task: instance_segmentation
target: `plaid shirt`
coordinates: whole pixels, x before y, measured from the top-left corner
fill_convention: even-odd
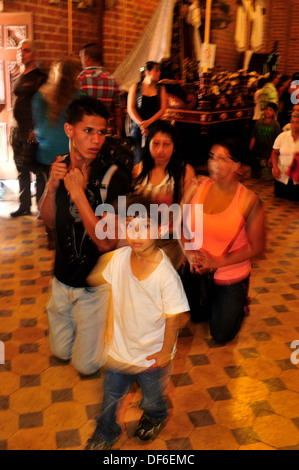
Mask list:
[[[121,107],[121,95],[118,84],[115,78],[105,71],[104,67],[98,66],[93,66],[91,67],[86,67],[79,75],[80,86],[81,90],[85,92],[88,95],[101,100],[108,110],[111,115],[109,122],[109,130],[115,131],[115,124],[114,115],[116,107]]]

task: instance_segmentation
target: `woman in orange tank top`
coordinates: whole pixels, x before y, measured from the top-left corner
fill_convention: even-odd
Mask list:
[[[203,319],[202,302],[198,294],[203,276],[209,273],[212,278],[211,287],[207,305],[211,336],[218,342],[224,343],[233,339],[241,327],[247,302],[247,296],[251,264],[250,260],[260,254],[264,249],[265,238],[264,223],[264,212],[260,201],[257,196],[238,181],[241,168],[240,151],[236,141],[227,140],[213,145],[210,152],[208,161],[209,177],[200,177],[190,187],[183,199],[182,204],[189,204],[184,219],[184,229],[182,235],[182,245],[191,270],[182,276],[191,309],[191,318],[195,321],[207,319],[207,311]],[[198,241],[202,238],[202,244],[190,250],[185,248],[195,234]],[[197,222],[202,219],[202,224]]]

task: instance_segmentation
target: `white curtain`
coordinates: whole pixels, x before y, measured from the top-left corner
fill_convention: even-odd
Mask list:
[[[173,11],[176,0],[161,0],[156,10],[141,36],[134,47],[129,54],[113,73],[113,76],[119,80],[121,89],[128,91],[131,85],[139,81],[140,77],[140,68],[148,61],[160,62],[164,58],[170,58],[173,18]]]

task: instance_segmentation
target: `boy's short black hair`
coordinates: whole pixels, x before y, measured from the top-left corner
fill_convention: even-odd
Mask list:
[[[147,195],[135,193],[128,193],[125,197],[113,202],[112,205],[116,214],[122,215],[126,214],[127,217],[140,218],[146,218],[159,227],[162,223],[162,216],[161,212],[154,209],[158,206],[156,201],[153,200],[150,195]]]
[[[261,77],[258,81],[258,85],[257,83],[258,89],[259,89],[263,88],[267,81],[265,77]]]
[[[99,116],[103,118],[108,121],[109,116],[109,112],[101,101],[95,98],[85,95],[84,96],[77,98],[70,102],[67,108],[65,122],[74,125],[83,120],[83,115],[94,116]]]
[[[278,71],[276,70],[272,70],[269,75],[268,80],[268,82],[271,82],[280,75]]]
[[[276,103],[272,102],[269,102],[266,107],[266,108],[268,107],[272,108],[275,112],[277,115],[278,109],[278,105],[277,107]]]
[[[150,196],[136,193],[130,193],[126,195],[125,199],[122,199],[119,205],[119,200],[113,204],[115,209],[117,213],[126,213],[130,217],[139,217],[145,215],[150,219],[151,213],[151,205],[155,203]],[[132,212],[132,208],[137,206],[141,206],[146,210],[142,210],[142,214],[138,209]]]

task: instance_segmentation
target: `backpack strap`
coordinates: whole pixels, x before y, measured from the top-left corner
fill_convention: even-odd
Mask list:
[[[118,168],[118,166],[114,164],[112,164],[108,169],[104,175],[104,176],[100,185],[100,193],[102,201],[103,204],[106,201],[108,189],[111,179],[113,175],[116,171]]]
[[[138,82],[137,86],[136,91],[135,105],[137,109],[140,109],[142,105],[142,82]]]

